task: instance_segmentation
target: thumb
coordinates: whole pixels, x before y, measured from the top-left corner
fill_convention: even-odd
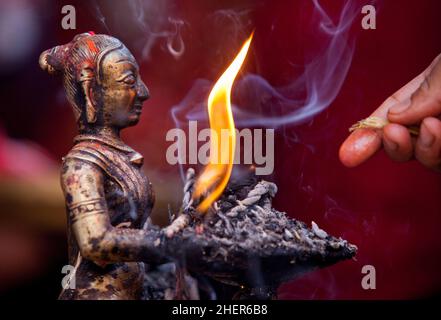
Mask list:
[[[439,56],[426,71],[424,74],[424,79],[418,88],[410,97],[410,98],[400,102],[388,110],[388,121],[396,123],[406,125],[419,124],[425,117],[438,117],[441,113],[441,60]]]

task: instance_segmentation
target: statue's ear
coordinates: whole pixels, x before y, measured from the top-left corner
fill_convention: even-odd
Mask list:
[[[95,76],[94,68],[89,64],[84,64],[80,71],[79,82],[81,83],[84,94],[86,106],[86,117],[88,123],[93,123],[96,121],[96,117],[97,111],[95,102],[93,98],[92,88],[92,84]]]

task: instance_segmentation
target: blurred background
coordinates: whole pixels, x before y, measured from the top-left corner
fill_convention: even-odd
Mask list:
[[[338,1],[268,1],[260,0],[203,1],[141,0],[115,1],[0,0],[0,295],[12,299],[34,297],[41,299],[56,299],[61,288],[62,266],[67,264],[67,255],[64,202],[59,185],[60,158],[70,150],[76,131],[74,117],[65,97],[60,79],[51,77],[39,69],[38,56],[44,50],[69,41],[78,33],[89,31],[110,34],[122,40],[139,61],[142,78],[151,91],[151,99],[146,102],[140,124],[122,133],[126,142],[145,156],[144,168],[155,188],[157,200],[153,215],[154,222],[163,226],[167,221],[167,207],[176,210],[180,205],[182,184],[180,168],[166,163],[166,131],[178,126],[184,127],[189,119],[206,120],[204,105],[210,87],[234,56],[247,36],[255,29],[251,51],[233,90],[234,116],[238,127],[275,128],[275,172],[264,179],[276,182],[279,188],[274,207],[309,224],[313,219],[322,228],[357,245],[359,249],[356,259],[308,274],[279,288],[280,299],[390,299],[430,297],[441,292],[441,241],[439,229],[441,224],[441,177],[413,162],[404,164],[391,163],[382,152],[357,169],[346,169],[338,162],[338,148],[353,123],[370,114],[385,98],[426,68],[441,51],[441,4],[438,0]],[[361,6],[372,3],[377,9],[376,30],[361,29]],[[362,290],[362,267],[368,264],[376,268],[377,290]],[[76,30],[63,30],[61,8],[68,3],[76,8]]]

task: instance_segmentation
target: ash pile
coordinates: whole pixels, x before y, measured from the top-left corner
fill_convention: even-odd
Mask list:
[[[357,247],[340,238],[332,236],[312,222],[310,228],[303,222],[290,218],[283,212],[278,211],[272,207],[272,200],[277,192],[277,186],[273,183],[250,177],[239,182],[231,181],[221,198],[217,200],[202,220],[192,219],[195,210],[189,197],[195,172],[188,170],[184,201],[186,205],[184,213],[175,220],[181,219],[182,223],[169,240],[185,250],[184,267],[208,276],[225,284],[248,288],[276,288],[282,283],[292,279],[301,274],[320,267],[324,267],[355,256]]]

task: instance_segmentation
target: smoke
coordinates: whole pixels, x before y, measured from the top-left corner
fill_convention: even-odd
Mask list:
[[[101,23],[107,31],[108,32],[110,31],[107,25],[106,20],[106,19],[103,14],[99,5],[96,0],[94,0],[92,3],[92,7],[94,11],[94,13],[96,17]]]
[[[172,18],[169,18],[169,22],[174,25],[174,32],[170,35],[167,36],[167,48],[170,53],[176,59],[178,59],[184,54],[185,50],[185,46],[184,42],[180,33],[181,28],[184,24],[185,23],[181,20],[177,20]]]
[[[354,49],[354,37],[351,37],[350,30],[355,18],[360,14],[360,5],[355,1],[346,0],[343,4],[337,19],[331,17],[318,0],[312,0],[313,12],[309,28],[319,41],[321,45],[305,49],[305,61],[293,66],[291,81],[282,86],[274,86],[261,75],[249,73],[237,80],[233,88],[233,111],[236,127],[264,127],[277,129],[301,124],[307,122],[330,106],[339,92],[350,68]],[[178,15],[175,2],[171,0],[160,1],[148,0],[130,0],[124,3],[111,1],[101,2],[94,1],[92,5],[97,18],[107,30],[130,28],[135,27],[141,36],[136,39],[140,44],[142,60],[150,60],[152,48],[159,45],[176,59],[182,59],[186,49],[181,30],[187,25]],[[207,122],[206,100],[214,82],[206,79],[198,79],[180,103],[172,107],[171,113],[176,126],[180,128],[187,125],[192,120]],[[222,26],[222,33],[217,36],[232,39],[244,39],[249,33],[251,21],[248,14],[254,9],[254,5],[245,9],[223,9],[213,12],[209,19],[213,25]],[[300,141],[300,137],[286,137],[296,143]],[[270,59],[277,59],[276,52]],[[108,7],[113,10],[102,10]]]
[[[171,2],[167,0],[159,2],[157,1],[132,0],[128,2],[130,7],[134,20],[142,31],[145,43],[142,49],[142,60],[149,60],[151,51],[158,42],[164,41],[168,52],[176,59],[181,58],[185,51],[185,46],[181,34],[181,29],[185,24],[183,20],[177,17],[172,8]]]
[[[240,10],[228,9],[223,9],[217,10],[210,15],[210,19],[213,25],[217,28],[221,27],[222,30],[222,37],[232,39],[245,39],[250,35],[245,32],[249,27],[251,23],[249,19],[250,14],[254,8],[250,7],[245,9]],[[258,2],[253,4],[254,6],[258,4]],[[221,35],[217,36],[221,37]]]
[[[339,92],[346,77],[351,64],[355,45],[355,40],[351,33],[351,28],[355,18],[361,13],[361,6],[355,1],[344,1],[337,19],[333,20],[328,12],[323,8],[318,0],[312,1],[313,11],[310,28],[312,33],[320,42],[320,46],[305,49],[305,60],[303,64],[293,66],[292,73],[296,75],[287,84],[277,87],[258,74],[249,73],[236,80],[233,89],[233,113],[236,127],[264,127],[284,130],[287,126],[299,125],[311,120],[315,116],[325,110],[334,100]],[[213,81],[198,78],[180,103],[172,107],[171,115],[177,128],[185,128],[189,121],[198,121],[202,123],[208,123],[208,117],[206,104],[208,95],[213,85]],[[231,10],[220,10],[215,13],[213,21],[228,20],[229,34],[240,36],[241,40],[246,38],[244,30],[248,29],[243,22],[246,17],[247,11],[237,13]],[[314,152],[314,147],[306,145],[297,135],[291,137],[286,135],[287,142],[303,143]],[[274,59],[278,58],[276,53],[269,58]],[[179,168],[183,177],[183,168]]]
[[[233,109],[234,119],[237,127],[262,127],[283,130],[287,127],[306,123],[328,108],[338,95],[345,80],[352,62],[355,44],[355,39],[350,31],[362,9],[357,1],[348,0],[344,1],[336,18],[322,6],[319,0],[314,0],[310,3],[313,7],[313,14],[310,20],[310,25],[306,26],[314,37],[320,41],[320,45],[305,49],[304,60],[293,66],[291,79],[281,86],[275,86],[261,75],[249,73],[237,79],[233,88]],[[176,13],[171,1],[133,0],[128,2],[130,10],[127,14],[131,17],[130,24],[135,24],[142,34],[142,59],[149,60],[152,49],[158,44],[162,44],[169,54],[179,60],[185,53],[185,44],[182,37],[182,30],[187,24]],[[326,194],[327,190],[321,190],[320,171],[324,167],[310,162],[306,156],[302,154],[300,166],[301,170],[294,184],[307,196],[309,203],[317,202],[318,197],[323,199],[325,209],[324,220],[343,222],[351,226],[356,223],[349,210],[341,208],[337,199]],[[213,86],[213,79],[195,79],[191,88],[181,101],[170,110],[176,128],[185,128],[190,121],[208,122],[207,105],[207,97]],[[251,9],[243,10],[222,9],[214,12],[210,17],[213,24],[219,26],[222,34],[215,34],[220,43],[224,40],[240,41],[246,39],[251,29],[248,17]],[[324,292],[313,292],[311,298],[318,296],[334,297],[336,283],[332,273],[327,271],[315,276],[310,276],[308,284],[312,283],[317,287],[322,287]],[[259,284],[261,277],[261,270],[253,269],[255,281]],[[98,18],[105,26],[110,25],[98,9]],[[308,177],[305,169],[308,165],[313,167],[314,174]],[[304,143],[299,136],[291,136],[291,142]],[[279,59],[276,51],[267,59]],[[183,182],[184,178],[183,166],[179,166]],[[315,152],[313,144],[307,146],[311,152]],[[316,135],[316,139],[322,139],[321,135]],[[210,288],[210,292],[215,296],[214,290]],[[329,284],[323,289],[323,283]]]
[[[100,22],[108,33],[115,33],[115,31],[120,31],[125,33],[134,31],[138,36],[136,41],[140,44],[141,58],[144,61],[149,61],[152,49],[157,45],[161,45],[168,53],[178,60],[185,54],[185,45],[182,37],[182,33],[181,29],[186,25],[183,19],[179,18],[173,7],[173,1],[169,0],[160,1],[148,0],[129,0],[125,2],[113,1],[97,2],[96,0],[92,2],[92,8],[95,16]]]
[[[233,102],[233,113],[237,127],[251,127],[255,126],[273,128],[277,128],[301,124],[309,120],[327,108],[333,101],[339,92],[348,72],[352,59],[354,48],[354,40],[350,35],[350,29],[354,20],[360,12],[360,7],[353,1],[345,1],[337,22],[333,21],[329,14],[323,9],[318,0],[313,0],[314,14],[312,18],[312,26],[321,40],[322,47],[313,49],[308,53],[310,60],[304,62],[303,72],[289,83],[280,87],[273,86],[261,76],[256,74],[248,74],[236,81],[232,96],[237,98]],[[198,79],[184,99],[177,105],[172,108],[172,116],[178,128],[190,120],[207,121],[206,98],[212,86],[212,81]],[[227,12],[229,16],[234,17],[231,12]],[[230,19],[235,22],[235,17]]]

